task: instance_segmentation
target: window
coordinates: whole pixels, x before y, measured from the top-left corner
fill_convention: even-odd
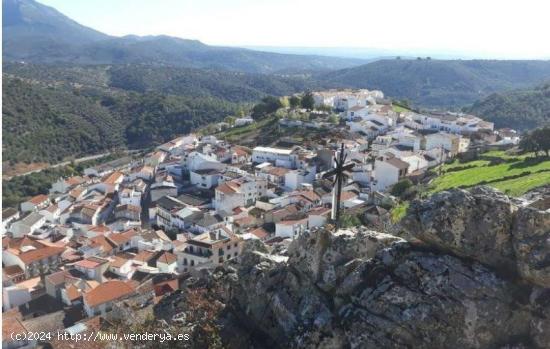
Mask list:
[[[238,243],[235,243],[234,245],[235,249],[238,245]]]
[[[194,266],[195,262],[194,264],[194,260],[191,260],[190,262],[190,266]]]
[[[229,243],[226,248],[227,248],[228,251],[231,247]]]
[[[223,263],[223,256],[219,258],[219,263]]]

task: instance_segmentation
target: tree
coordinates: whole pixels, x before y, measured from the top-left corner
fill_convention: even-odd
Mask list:
[[[299,107],[301,104],[301,100],[298,96],[294,95],[289,98],[289,103],[290,107],[294,109]]]
[[[223,120],[231,126],[233,126],[235,124],[236,118],[233,116],[228,116]]]
[[[538,145],[534,140],[531,133],[526,133],[521,139],[519,145],[520,148],[525,152],[534,152],[536,156],[536,154],[539,149],[538,150]]]
[[[413,183],[408,179],[403,179],[396,183],[392,188],[390,192],[392,195],[400,197],[411,187],[413,186]]]
[[[548,127],[538,128],[540,129],[535,129],[532,134],[533,141],[538,145],[540,151],[546,152],[545,153],[548,158],[550,155],[550,126],[546,126]]]
[[[312,110],[314,108],[315,102],[313,96],[314,95],[310,92],[308,92],[302,97],[301,102],[301,106],[306,109],[308,110]]]
[[[339,120],[339,117],[336,115],[333,114],[329,116],[328,121],[333,124],[338,124]]]
[[[283,106],[279,98],[272,96],[268,96],[263,98],[261,102],[255,105],[252,110],[252,116],[255,118],[259,118],[263,117],[268,114],[274,113]]]
[[[344,228],[348,228],[355,227],[362,225],[361,219],[356,215],[348,214],[349,213],[345,213],[341,215],[340,220],[340,227]]]
[[[539,151],[543,151],[548,158],[550,155],[550,126],[545,127],[536,129],[531,132],[524,135],[519,144],[521,149],[528,152],[535,152],[535,156]]]

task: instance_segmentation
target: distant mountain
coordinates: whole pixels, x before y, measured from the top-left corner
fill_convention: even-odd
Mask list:
[[[150,36],[140,37],[136,36],[112,37],[81,25],[60,13],[56,10],[32,0],[3,0],[3,60],[12,60],[45,63],[61,62],[79,64],[110,64],[139,63],[241,71],[245,72],[266,73],[302,70],[313,71],[339,69],[364,64],[365,60],[358,59],[304,55],[281,54],[236,48],[209,46],[195,40],[189,40],[165,36]]]
[[[535,88],[498,93],[493,94],[484,99],[474,103],[471,107],[465,108],[465,111],[482,117],[490,121],[494,122],[496,127],[500,128],[505,127],[522,130],[529,129],[545,125],[550,125],[550,84],[546,84]]]
[[[485,60],[436,60],[430,59],[414,60],[394,59],[392,60],[381,60],[357,67],[334,71],[320,74],[317,78],[327,84],[329,83],[357,88],[379,89],[392,98],[406,99],[417,105],[428,107],[455,108],[468,105],[492,93],[519,88],[531,87],[541,83],[550,78],[550,61],[507,61]]]

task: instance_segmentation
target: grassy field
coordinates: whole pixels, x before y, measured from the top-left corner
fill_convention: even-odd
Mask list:
[[[411,110],[399,105],[394,104],[392,105],[393,111],[394,111],[398,113],[403,112],[407,112],[411,111]]]
[[[517,155],[513,154],[508,154],[502,151],[491,151],[481,155],[479,159],[468,162],[460,163],[456,160],[452,163],[443,166],[443,174],[435,179],[431,184],[431,192],[435,192],[458,187],[465,188],[480,184],[485,184],[496,188],[510,195],[518,196],[536,187],[546,184],[550,184],[550,159],[535,159],[532,154]]]

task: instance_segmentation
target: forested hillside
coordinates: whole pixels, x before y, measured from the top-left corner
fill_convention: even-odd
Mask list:
[[[3,161],[18,162],[22,161],[29,162],[43,161],[54,163],[68,156],[78,156],[95,153],[116,147],[141,147],[163,142],[180,134],[235,113],[239,105],[235,103],[212,97],[191,97],[150,92],[141,93],[103,88],[69,87],[63,84],[51,84],[3,75]]]
[[[486,98],[475,103],[470,107],[464,109],[470,113],[481,116],[486,119],[495,123],[495,127],[508,127],[523,130],[550,124],[550,84],[545,84],[540,87],[493,94]]]
[[[325,73],[318,76],[325,84],[329,83],[357,88],[379,89],[392,98],[405,99],[418,106],[448,108],[462,107],[470,104],[493,93],[513,89],[531,87],[550,79],[550,61],[505,61],[483,60],[438,60],[430,59],[408,60],[394,59],[373,62],[362,66]]]
[[[67,156],[88,153],[94,153],[124,144],[123,129],[123,123],[121,119],[116,117],[96,100],[66,90],[44,87],[37,84],[33,84],[17,79],[3,77],[3,110],[2,114],[3,140],[3,161],[58,161]]]

